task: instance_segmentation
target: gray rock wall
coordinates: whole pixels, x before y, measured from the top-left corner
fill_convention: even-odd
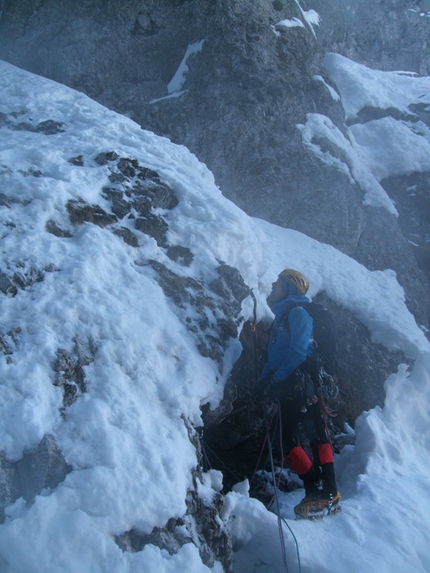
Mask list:
[[[4,522],[5,516],[4,512],[5,508],[21,498],[29,505],[33,503],[36,496],[45,490],[53,489],[64,480],[66,476],[72,469],[65,460],[52,435],[45,435],[35,451],[25,453],[21,459],[15,462],[11,462],[6,459],[4,452],[0,450],[0,522]]]

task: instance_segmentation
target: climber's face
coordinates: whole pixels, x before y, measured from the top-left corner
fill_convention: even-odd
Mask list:
[[[272,304],[279,301],[283,300],[286,296],[280,279],[279,278],[273,283],[272,284],[272,289],[267,299],[267,303],[271,309]]]

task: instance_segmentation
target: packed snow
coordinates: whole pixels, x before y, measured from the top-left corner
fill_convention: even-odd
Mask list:
[[[340,96],[336,90],[331,86],[327,83],[323,77],[319,75],[314,75],[313,78],[314,80],[322,83],[329,92],[331,96],[334,101],[340,101]]]
[[[306,24],[315,38],[316,36],[314,27],[319,26],[320,20],[320,16],[316,11],[312,9],[307,11],[302,8],[298,0],[294,0],[300,13],[300,17],[294,17],[291,19],[284,19],[280,21],[273,26],[271,26],[274,31],[276,35],[280,36],[279,28],[306,28]]]
[[[166,99],[180,97],[184,92],[183,88],[186,81],[186,77],[189,71],[188,60],[191,56],[201,51],[205,40],[201,40],[192,44],[188,45],[186,52],[179,66],[170,82],[168,83],[167,88],[168,95],[161,98],[155,99],[150,102],[151,104]]]
[[[346,119],[351,124],[344,133],[327,117],[317,113],[309,113],[305,124],[298,125],[305,145],[323,162],[340,170],[353,182],[357,183],[364,193],[364,204],[387,209],[391,213],[397,216],[397,210],[380,183],[385,178],[397,175],[405,175],[415,172],[428,172],[430,168],[430,129],[419,117],[419,112],[427,112],[430,104],[430,78],[418,76],[410,72],[388,72],[370,69],[338,54],[326,54],[325,67],[340,93]],[[375,115],[375,119],[358,120],[362,112]],[[328,85],[333,98],[337,100],[337,93]],[[333,147],[338,151],[335,155],[332,151]]]
[[[167,86],[168,92],[170,95],[174,92],[179,92],[182,88],[185,82],[186,76],[189,70],[187,63],[190,56],[197,53],[201,51],[203,46],[204,40],[202,40],[191,44],[188,46],[185,54],[174,76]]]
[[[378,181],[393,175],[402,175],[414,172],[428,172],[430,168],[430,129],[419,117],[419,112],[428,112],[430,104],[430,77],[421,77],[409,72],[389,72],[374,70],[353,62],[337,54],[327,54],[325,61],[325,65],[341,94],[342,102],[348,120],[354,122],[350,127],[350,131],[363,161]],[[377,118],[363,122],[356,121],[359,113],[366,110],[376,111]]]
[[[275,26],[276,27],[287,28],[300,27],[304,28],[305,27],[303,23],[299,18],[295,17],[292,19],[284,19],[278,22]]]
[[[305,23],[308,25],[314,37],[316,37],[315,26],[319,26],[320,20],[320,16],[316,11],[312,9],[308,10],[304,10],[298,0],[295,0],[295,2]]]
[[[329,53],[325,58],[325,67],[340,91],[347,120],[355,120],[360,111],[366,108],[385,110],[397,110],[407,115],[412,115],[411,104],[419,104],[430,105],[430,78],[419,76],[412,72],[401,71],[391,72],[370,69],[363,65],[352,61],[338,54]]]
[[[430,345],[405,304],[404,293],[391,270],[373,272],[341,253],[302,234],[251,218],[223,196],[208,169],[183,147],[145,131],[129,119],[108,110],[78,92],[0,62],[0,160],[1,272],[8,274],[19,268],[25,275],[40,269],[44,278],[19,290],[15,296],[0,293],[0,333],[16,332],[11,355],[0,354],[0,448],[12,462],[36,447],[46,433],[54,436],[73,471],[54,489],[44,491],[29,505],[21,498],[6,509],[6,521],[0,525],[0,568],[3,573],[139,573],[208,572],[194,543],[186,543],[174,556],[149,544],[136,553],[122,552],[113,537],[134,528],[147,533],[170,518],[184,516],[186,495],[197,459],[183,420],[199,426],[201,404],[218,405],[226,377],[238,350],[233,338],[223,368],[198,353],[195,339],[159,286],[147,261],[153,260],[204,283],[211,279],[219,260],[237,268],[258,298],[259,318],[271,316],[264,300],[276,275],[286,266],[299,269],[311,279],[311,298],[324,289],[335,302],[352,311],[369,329],[375,341],[393,350],[400,349],[417,362],[410,372],[404,364],[386,381],[386,406],[362,414],[355,424],[356,445],[345,447],[336,461],[338,484],[343,497],[342,513],[319,522],[295,522],[292,511],[302,492],[278,494],[289,573],[429,573],[430,567],[429,541],[430,489],[429,457]],[[142,234],[135,249],[104,228],[89,223],[73,229],[64,204],[77,198],[106,207],[101,190],[108,180],[109,170],[93,161],[100,152],[114,151],[158,172],[180,200],[174,209],[162,213],[169,224],[169,242],[190,248],[195,257],[187,269],[171,261],[153,239]],[[277,516],[247,494],[248,484],[244,482],[227,495],[222,512],[223,527],[232,534],[235,550],[234,573],[285,572]],[[85,369],[88,389],[69,407],[67,417],[61,417],[62,389],[54,385],[53,365],[58,348],[71,349],[76,338],[93,342],[97,349],[93,360]],[[221,474],[210,471],[198,490],[206,500],[221,487]],[[72,236],[59,238],[45,230],[51,218]],[[36,128],[50,119],[62,128],[49,135]],[[248,297],[241,308],[245,319],[252,315],[252,300]],[[372,72],[361,76],[365,95],[367,78],[372,77],[371,91],[379,86]],[[354,63],[343,60],[341,65],[357,79]],[[85,160],[79,166],[68,161],[79,156]],[[215,563],[212,573],[221,573],[221,564]]]
[[[392,201],[372,172],[370,166],[366,164],[362,150],[355,140],[350,129],[345,135],[327,116],[316,113],[307,113],[306,124],[297,124],[298,128],[301,132],[304,145],[310,149],[323,163],[344,173],[351,183],[357,183],[364,193],[363,204],[387,209],[392,214],[397,215],[397,211]]]

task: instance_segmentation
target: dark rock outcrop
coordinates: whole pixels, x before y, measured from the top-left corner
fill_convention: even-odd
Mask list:
[[[209,357],[218,362],[221,372],[223,363],[223,356],[231,338],[236,338],[240,321],[240,315],[241,303],[248,294],[249,290],[239,272],[230,266],[223,264],[216,268],[219,277],[208,285],[198,281],[193,278],[180,276],[157,261],[150,261],[150,265],[156,272],[156,279],[166,295],[174,302],[181,319],[188,329],[196,338],[197,348],[202,356]]]
[[[62,388],[64,392],[62,413],[65,417],[67,407],[74,403],[78,396],[86,392],[86,379],[84,367],[87,366],[93,362],[96,350],[96,343],[91,339],[85,342],[76,337],[74,341],[74,347],[72,352],[64,349],[58,349],[55,364],[54,362],[53,369],[56,374],[54,384]]]
[[[0,452],[0,522],[4,521],[5,516],[4,509],[22,497],[28,505],[32,504],[36,496],[46,489],[53,489],[67,477],[65,476],[73,470],[67,463],[61,451],[52,435],[45,435],[35,450],[30,452],[26,452],[21,459],[15,462],[11,462],[6,459],[4,452]]]

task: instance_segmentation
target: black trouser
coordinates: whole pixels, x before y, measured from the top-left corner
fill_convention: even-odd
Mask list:
[[[279,392],[280,416],[282,427],[282,445],[283,451],[293,470],[297,472],[303,480],[307,492],[321,477],[323,481],[323,489],[329,493],[336,493],[337,489],[334,471],[333,454],[328,434],[325,426],[320,400],[308,404],[304,390],[300,373],[296,373],[283,382]],[[312,461],[308,457],[300,446],[299,433],[299,426],[309,441],[312,452]]]
[[[296,375],[292,375],[286,380],[280,383],[283,386],[279,393],[280,413],[282,425],[282,437],[284,453],[287,454],[294,446],[299,445],[298,435],[299,425],[301,426],[303,431],[308,439],[312,448],[319,444],[329,443],[329,439],[326,430],[319,400],[312,404],[306,404],[300,382],[300,376]]]

